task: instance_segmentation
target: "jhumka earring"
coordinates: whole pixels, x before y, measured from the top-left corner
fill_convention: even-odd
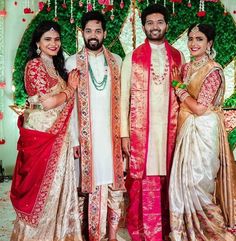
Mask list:
[[[36,52],[38,56],[39,54],[40,56],[41,51],[39,47],[37,46]]]
[[[209,57],[211,55],[211,51],[210,48],[208,48],[206,49],[206,53]]]

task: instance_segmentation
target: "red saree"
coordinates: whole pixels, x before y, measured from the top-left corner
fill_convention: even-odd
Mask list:
[[[54,124],[48,132],[44,132],[23,128],[24,117],[20,116],[18,120],[18,125],[20,132],[20,136],[17,147],[18,153],[13,178],[10,196],[13,205],[19,218],[31,226],[37,226],[38,223],[46,202],[54,176],[61,149],[67,129],[74,101],[72,98],[67,104]]]

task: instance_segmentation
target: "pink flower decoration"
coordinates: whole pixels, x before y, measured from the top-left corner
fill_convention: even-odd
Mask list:
[[[62,6],[62,8],[66,9],[67,7],[66,3],[63,3]]]
[[[98,3],[101,5],[110,5],[110,0],[98,0]]]
[[[45,3],[43,2],[38,2],[38,5],[39,11],[42,11],[45,5]]]
[[[87,4],[87,9],[89,12],[93,10],[93,5],[90,3]]]
[[[0,82],[0,89],[2,89],[6,87],[6,82]]]
[[[2,9],[4,10],[0,10],[0,16],[5,17],[7,14],[6,10]]]
[[[5,139],[0,139],[0,144],[5,144],[6,140],[5,142]]]
[[[206,11],[199,11],[197,14],[198,17],[205,17],[206,15]]]

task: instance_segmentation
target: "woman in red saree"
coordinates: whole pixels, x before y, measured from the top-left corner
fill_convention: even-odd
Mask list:
[[[192,25],[188,31],[188,48],[194,60],[184,65],[182,70],[183,84],[176,69],[173,73],[174,79],[173,84],[176,89],[176,93],[181,103],[178,121],[178,134],[171,173],[169,193],[170,205],[171,240],[174,241],[228,241],[235,240],[235,236],[228,231],[226,226],[234,227],[236,219],[235,202],[235,163],[230,151],[223,122],[223,115],[220,107],[222,103],[223,99],[225,84],[222,67],[213,60],[213,51],[212,47],[215,35],[214,28],[207,24]]]
[[[19,117],[18,124],[20,132],[20,136],[17,147],[18,153],[12,184],[10,196],[17,215],[12,234],[11,241],[68,241],[82,241],[78,206],[77,191],[75,177],[73,151],[71,147],[69,122],[74,100],[74,92],[78,84],[78,74],[76,70],[72,71],[67,80],[67,75],[64,69],[64,58],[62,52],[60,37],[60,28],[58,24],[52,21],[43,21],[36,29],[33,34],[29,50],[29,56],[25,71],[25,86],[28,96],[28,106],[23,115]]]

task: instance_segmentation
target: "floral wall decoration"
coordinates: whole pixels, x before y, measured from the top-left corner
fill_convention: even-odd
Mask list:
[[[38,9],[30,9],[27,14],[33,14],[29,12],[37,12],[36,16],[29,25],[23,36],[18,48],[14,64],[13,83],[15,87],[14,97],[16,106],[24,106],[27,95],[24,88],[24,83],[23,79],[28,47],[32,33],[40,21],[50,19],[58,22],[62,27],[62,42],[63,48],[67,55],[71,55],[77,52],[77,34],[80,27],[80,20],[83,13],[87,11],[98,10],[102,12],[107,20],[107,37],[104,44],[109,49],[124,58],[125,52],[119,38],[126,23],[129,22],[131,27],[130,31],[132,35],[132,48],[137,47],[137,40],[139,37],[139,33],[136,29],[136,23],[139,19],[141,12],[148,4],[156,3],[160,3],[168,8],[170,15],[169,28],[166,36],[170,43],[175,43],[178,39],[192,23],[211,23],[216,27],[217,33],[214,46],[217,52],[216,61],[220,63],[223,67],[227,67],[234,59],[236,55],[236,47],[235,42],[236,30],[235,23],[231,15],[227,13],[227,9],[222,5],[220,1],[212,0],[181,0],[183,1],[175,0],[49,0],[46,2],[38,2]],[[224,108],[236,108],[236,92],[224,102]],[[234,137],[232,142],[236,143],[236,137]],[[127,45],[131,42],[127,40]],[[231,130],[236,132],[235,129]]]
[[[3,127],[4,109],[4,90],[6,86],[5,79],[5,73],[4,68],[5,70],[4,51],[4,20],[7,15],[7,13],[5,9],[5,5],[4,1],[1,1],[0,4],[0,67],[1,65],[0,70],[0,145],[5,143]]]

